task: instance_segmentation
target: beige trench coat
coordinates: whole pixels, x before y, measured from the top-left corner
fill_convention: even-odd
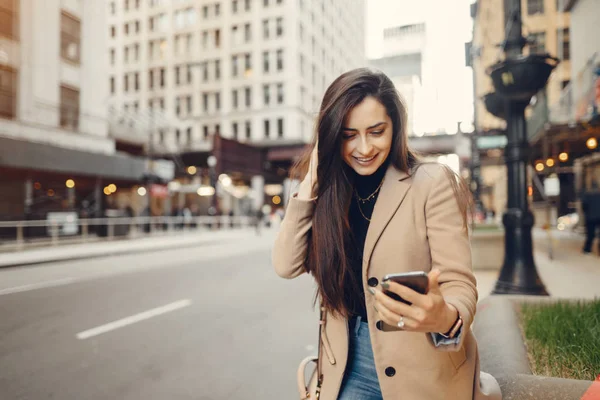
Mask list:
[[[390,166],[375,207],[365,243],[363,263],[363,282],[366,294],[368,284],[377,284],[386,274],[420,270],[427,272],[434,268],[441,269],[440,286],[446,301],[456,307],[464,321],[460,342],[456,345],[435,347],[430,334],[403,331],[379,321],[373,307],[374,299],[369,294],[365,295],[373,353],[383,398],[387,400],[455,400],[501,400],[500,388],[494,378],[480,371],[477,343],[470,329],[475,314],[477,298],[476,281],[471,269],[471,251],[468,235],[463,229],[463,223],[448,176],[439,164],[423,164],[411,176]],[[306,237],[311,228],[314,203],[292,198],[273,249],[273,265],[278,275],[285,278],[293,278],[303,274],[307,243]],[[339,393],[347,361],[349,340],[346,319],[335,318],[330,313],[327,317],[325,333],[330,344],[322,361],[323,377],[321,400],[336,400]]]

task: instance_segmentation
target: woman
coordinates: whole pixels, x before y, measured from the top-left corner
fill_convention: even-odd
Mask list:
[[[304,159],[306,174],[297,194],[290,200],[273,252],[273,263],[277,273],[284,278],[294,278],[307,271],[315,277],[319,297],[327,315],[321,343],[323,377],[320,400],[370,400],[501,399],[497,382],[487,374],[480,376],[476,341],[470,330],[476,308],[477,294],[472,268],[466,217],[468,205],[464,187],[451,171],[438,164],[419,164],[407,146],[406,111],[390,79],[381,73],[365,69],[356,69],[342,75],[331,84],[324,96],[317,124],[317,140],[313,152]],[[422,270],[428,273],[430,291],[424,296],[396,283],[382,284],[381,280],[386,274]],[[384,294],[383,289],[394,292],[413,304],[406,305]]]

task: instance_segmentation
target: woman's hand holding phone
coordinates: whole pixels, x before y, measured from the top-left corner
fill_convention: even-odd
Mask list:
[[[379,290],[370,288],[371,293],[375,296],[375,308],[379,316],[383,321],[392,326],[401,326],[402,330],[427,333],[432,332],[446,333],[451,329],[458,316],[458,312],[455,307],[445,302],[439,286],[439,279],[440,271],[436,269],[428,273],[429,285],[429,290],[427,294],[421,294],[410,288],[392,281],[384,281],[381,285],[384,290],[395,294],[411,304],[410,305],[394,299]]]

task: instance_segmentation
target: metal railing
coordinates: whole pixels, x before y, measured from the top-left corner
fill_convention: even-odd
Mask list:
[[[193,217],[185,216],[169,217],[163,216],[153,217],[141,216],[139,217],[124,217],[75,219],[71,221],[43,220],[15,221],[0,221],[0,252],[23,250],[27,247],[55,246],[63,244],[85,243],[102,240],[131,239],[145,236],[168,235],[180,232],[192,232],[222,229],[235,229],[251,227],[256,225],[256,218],[247,216],[201,216]],[[31,232],[37,228],[36,233]]]

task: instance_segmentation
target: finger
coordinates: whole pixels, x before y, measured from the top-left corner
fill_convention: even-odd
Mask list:
[[[429,272],[428,276],[429,280],[429,292],[439,293],[440,291],[439,283],[439,279],[441,272],[438,268],[435,269]]]
[[[403,330],[411,330],[415,328],[416,324],[410,317],[404,316],[399,315],[390,310],[384,305],[378,302],[376,302],[375,308],[380,318],[386,323],[391,326],[395,326],[397,327],[401,317],[404,323]]]
[[[390,297],[384,293],[380,291],[376,290],[375,293],[376,300],[388,309],[398,315],[407,316],[411,318],[416,318],[416,312],[415,308],[394,299]]]
[[[381,284],[384,290],[390,291],[396,294],[405,300],[415,305],[420,306],[424,305],[427,296],[421,294],[406,286],[397,283],[392,281],[388,281]]]

